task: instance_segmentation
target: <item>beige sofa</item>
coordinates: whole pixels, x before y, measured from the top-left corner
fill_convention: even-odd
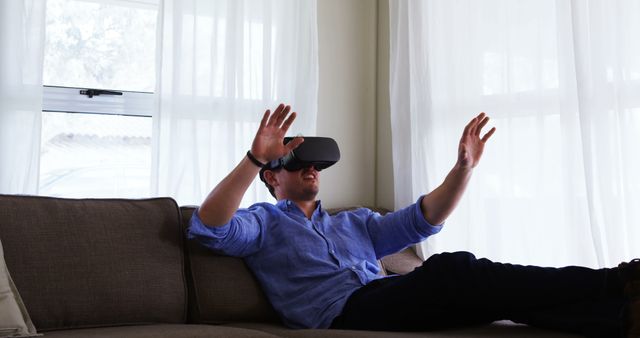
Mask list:
[[[241,259],[217,255],[184,238],[185,228],[194,207],[179,207],[170,197],[140,200],[112,199],[67,199],[25,196],[0,195],[0,234],[7,266],[36,328],[47,337],[394,337],[487,337],[491,336],[514,337],[573,337],[504,321],[485,326],[436,332],[407,333],[328,330],[291,330],[282,325],[250,272]],[[393,274],[407,272],[420,262],[409,250],[384,259],[382,265]]]

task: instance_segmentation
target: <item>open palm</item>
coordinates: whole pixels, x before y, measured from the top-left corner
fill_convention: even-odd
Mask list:
[[[284,156],[304,141],[301,137],[297,137],[285,145],[283,142],[284,136],[296,117],[296,112],[289,113],[291,108],[288,105],[280,104],[272,114],[268,109],[264,114],[252,145],[251,152],[259,161],[266,163]]]
[[[458,152],[458,164],[464,168],[473,168],[477,166],[483,153],[485,144],[495,131],[495,127],[490,130],[482,137],[480,137],[481,130],[489,122],[489,117],[483,112],[470,121],[465,128],[462,137],[461,136]]]

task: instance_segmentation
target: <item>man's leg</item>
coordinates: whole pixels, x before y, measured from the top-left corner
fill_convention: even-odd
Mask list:
[[[521,315],[514,315],[508,318],[514,321],[542,328],[553,329],[571,332],[580,333],[588,337],[627,337],[626,316],[627,316],[624,298],[615,297],[585,301],[568,305],[564,305],[531,312]]]
[[[547,323],[542,314],[551,309],[571,309],[572,305],[582,303],[596,304],[601,301],[614,302],[602,316],[607,318],[601,322],[611,326],[603,329],[613,332],[620,330],[619,312],[624,306],[622,295],[622,283],[614,269],[603,269],[597,270],[581,267],[549,268],[496,263],[483,259],[476,259],[472,254],[465,252],[435,254],[410,274],[375,281],[355,292],[349,299],[341,315],[334,322],[332,327],[339,328],[385,330],[428,330],[486,323],[502,319],[510,319],[535,325],[573,331],[580,327],[569,312],[565,316],[569,322],[557,321]]]

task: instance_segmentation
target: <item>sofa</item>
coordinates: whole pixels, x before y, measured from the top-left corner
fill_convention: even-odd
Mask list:
[[[7,268],[38,332],[46,337],[488,337],[575,337],[568,334],[551,332],[505,321],[483,326],[432,332],[381,332],[313,329],[293,330],[283,326],[251,273],[241,259],[218,255],[185,238],[185,229],[195,208],[191,206],[180,207],[171,198],[133,199],[70,199],[30,196],[0,195],[0,236]],[[421,262],[409,249],[381,260],[381,264],[388,273],[407,273]]]

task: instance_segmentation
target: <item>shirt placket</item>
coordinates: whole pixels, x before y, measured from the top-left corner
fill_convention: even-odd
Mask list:
[[[311,226],[318,235],[322,237],[325,242],[329,254],[337,264],[338,266],[342,265],[339,263],[341,263],[332,244],[318,225],[318,217],[312,216],[312,220],[308,220]]]
[[[363,281],[366,279],[363,271],[359,270],[357,265],[354,265],[353,262],[347,262],[344,260],[340,260],[335,251],[331,245],[331,243],[322,232],[318,230],[314,222],[314,229],[324,238],[327,243],[329,247],[329,252],[331,256],[335,259],[339,267],[345,267],[352,271],[362,283],[366,283]],[[343,264],[347,263],[350,265]]]

